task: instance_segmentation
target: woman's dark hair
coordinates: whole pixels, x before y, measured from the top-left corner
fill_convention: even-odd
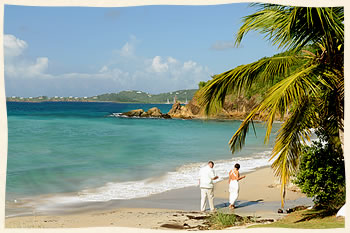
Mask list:
[[[235,168],[240,169],[240,164],[236,163],[234,166]]]

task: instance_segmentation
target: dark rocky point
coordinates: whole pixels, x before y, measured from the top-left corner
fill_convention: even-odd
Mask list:
[[[152,107],[154,108],[150,108],[146,113],[143,109],[130,110],[132,111],[122,113],[117,116],[132,117],[149,118],[165,118],[167,119],[172,117],[167,114],[163,114],[157,107]]]

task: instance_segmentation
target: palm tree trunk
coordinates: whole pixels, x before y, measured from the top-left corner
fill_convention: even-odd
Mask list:
[[[339,128],[339,137],[341,144],[343,152],[344,154],[344,129]],[[342,123],[343,126],[344,124],[344,119],[341,119]]]

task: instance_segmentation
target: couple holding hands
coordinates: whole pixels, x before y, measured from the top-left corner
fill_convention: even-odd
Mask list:
[[[213,168],[214,166],[214,161],[209,161],[207,166],[200,169],[199,176],[200,176],[199,183],[201,191],[201,211],[205,211],[206,204],[208,198],[210,210],[214,212],[214,203],[213,205],[214,194],[213,190],[214,186],[213,181],[218,179]],[[229,208],[234,210],[235,206],[234,204],[238,197],[239,191],[239,186],[238,181],[246,177],[244,176],[240,176],[239,170],[240,166],[237,162],[229,173],[229,204],[230,202]]]

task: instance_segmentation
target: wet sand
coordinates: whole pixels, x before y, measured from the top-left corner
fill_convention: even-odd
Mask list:
[[[32,227],[36,228],[85,227],[115,226],[124,227],[130,227],[154,229],[164,229],[165,224],[171,224],[177,226],[193,226],[200,224],[187,216],[201,216],[204,214],[199,212],[200,200],[200,192],[199,187],[190,187],[181,189],[173,190],[143,198],[127,200],[116,200],[105,202],[92,202],[88,204],[62,207],[52,208],[43,212],[36,212],[34,216],[9,217],[5,219],[5,227],[10,228]],[[280,206],[280,187],[272,172],[271,168],[265,167],[244,175],[248,176],[240,181],[240,192],[234,213],[241,215],[249,215],[261,218],[269,218],[278,219],[285,215],[276,213]],[[227,212],[231,212],[228,208],[228,181],[224,180],[215,184],[214,192],[215,196],[214,204],[218,211]],[[289,187],[286,198],[285,209],[294,207],[300,205],[312,205],[312,201],[294,187]]]

